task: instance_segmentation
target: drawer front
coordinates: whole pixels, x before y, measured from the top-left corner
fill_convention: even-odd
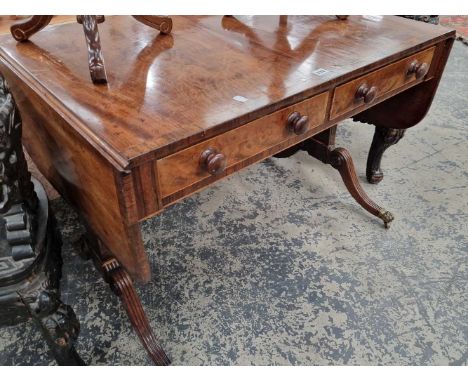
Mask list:
[[[336,118],[366,104],[371,105],[382,96],[391,91],[396,90],[406,85],[413,83],[415,84],[423,80],[430,67],[435,48],[434,47],[418,53],[366,75],[340,86],[335,89],[330,115],[330,119]]]
[[[323,123],[325,118],[329,94],[324,93],[249,123],[159,160],[157,164],[160,192],[164,202],[164,198],[182,190],[189,189],[183,194],[187,194],[210,182],[210,178],[214,181],[220,177],[231,173],[256,161],[272,155],[271,149],[280,144],[290,140],[292,144],[305,138],[311,134],[313,130]],[[309,121],[308,128],[302,132],[287,128],[288,117],[295,112],[303,116],[307,116]],[[219,173],[213,174],[218,167]],[[205,157],[199,159],[204,152]]]

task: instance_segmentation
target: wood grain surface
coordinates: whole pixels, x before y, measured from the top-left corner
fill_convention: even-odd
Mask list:
[[[400,88],[410,83],[415,83],[423,78],[418,79],[415,75],[408,75],[407,73],[410,68],[411,63],[415,62],[427,64],[430,67],[435,48],[433,47],[422,52],[412,55],[393,64],[387,66],[370,74],[360,77],[336,88],[334,94],[333,102],[330,115],[331,119],[335,118],[350,111],[362,105],[365,101],[361,99],[356,99],[356,93],[359,87],[364,84],[375,87],[377,92],[376,101],[382,96],[389,92]]]
[[[395,17],[371,18],[351,16],[346,20],[339,20],[334,16],[297,16],[281,20],[276,16],[225,18],[215,16],[173,17],[174,26],[172,34],[165,36],[129,17],[109,17],[100,27],[101,40],[105,50],[109,85],[95,86],[89,80],[86,49],[80,26],[74,23],[48,27],[32,37],[30,42],[19,44],[7,35],[0,37],[0,57],[19,72],[26,82],[56,109],[75,118],[74,129],[125,169],[150,158],[159,158],[293,104],[374,69],[420,50],[444,38],[452,32],[445,28]],[[320,69],[327,71],[320,76],[313,73]],[[246,98],[245,102],[236,101],[235,96]]]
[[[158,161],[162,199],[179,191],[188,190],[177,195],[180,197],[195,190],[199,182],[209,177],[214,181],[221,175],[233,172],[229,168],[239,164],[238,169],[251,163],[249,159],[255,156],[257,161],[271,155],[268,150],[287,140],[301,139],[288,129],[286,123],[289,115],[294,112],[298,112],[309,117],[309,129],[303,133],[302,140],[306,137],[305,133],[313,134],[314,128],[324,123],[329,96],[327,92],[252,122],[181,151]],[[215,148],[226,157],[227,162],[225,171],[217,177],[212,175],[199,165],[199,158],[201,153],[208,148]]]
[[[63,197],[79,208],[80,215],[111,251],[118,254],[123,265],[140,280],[148,280],[150,275],[149,267],[141,240],[141,234],[138,225],[132,225],[129,221],[121,200],[123,189],[120,185],[122,175],[102,155],[79,135],[61,116],[58,111],[53,109],[19,79],[0,61],[0,70],[8,80],[15,98],[21,109],[24,129],[23,134],[23,143],[40,171]]]
[[[242,168],[297,144],[335,125],[342,119],[358,114],[355,118],[365,122],[390,124],[395,118],[396,128],[407,128],[422,117],[429,108],[456,33],[445,28],[396,17],[351,16],[345,20],[338,20],[335,16],[253,17],[182,16],[173,18],[173,31],[165,36],[129,17],[108,17],[100,27],[101,42],[105,48],[108,84],[94,85],[89,79],[86,45],[83,40],[82,26],[76,23],[46,27],[27,42],[18,43],[10,35],[0,36],[0,70],[6,77],[24,118],[24,144],[39,168],[62,195],[77,208],[89,227],[136,281],[150,281],[150,270],[139,228],[139,222],[162,211],[165,207]],[[349,101],[363,75],[368,82],[374,79],[383,91],[372,102],[349,109]],[[418,80],[402,81],[401,72],[415,57],[429,61],[433,57],[427,76]],[[223,155],[209,166],[200,166],[200,154],[211,147]],[[330,119],[333,91],[340,86],[349,90],[335,100],[343,109]],[[292,129],[287,122],[292,112],[299,112]]]

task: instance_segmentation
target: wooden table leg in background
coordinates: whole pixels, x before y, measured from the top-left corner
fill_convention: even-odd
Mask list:
[[[357,176],[351,156],[348,150],[341,148],[335,148],[336,125],[304,142],[302,147],[312,156],[330,165],[339,171],[344,183],[352,197],[366,210],[383,221],[386,229],[394,218],[390,212],[381,207],[371,200],[362,187]]]
[[[381,169],[381,160],[384,153],[388,148],[397,143],[404,135],[405,130],[401,129],[393,129],[391,128],[387,129],[376,126],[372,142],[368,156],[366,170],[366,177],[369,183],[376,184],[380,182],[383,178],[383,173]]]
[[[368,156],[366,174],[367,180],[371,183],[379,183],[383,178],[383,173],[380,166],[383,154],[389,147],[398,143],[404,135],[405,130],[418,124],[425,116],[429,110],[436,92],[453,43],[454,39],[448,39],[443,44],[438,44],[434,56],[434,61],[438,65],[431,65],[425,81],[407,90],[352,117],[356,121],[371,124],[375,126],[375,132]]]
[[[152,359],[157,365],[167,365],[169,360],[150,327],[132,282],[149,282],[151,270],[140,231],[140,223],[174,203],[226,176],[269,156],[295,142],[295,146],[277,154],[281,158],[302,149],[338,170],[349,192],[362,207],[388,224],[393,216],[371,200],[359,184],[351,157],[345,149],[335,147],[336,124],[347,118],[375,125],[376,130],[368,161],[368,178],[373,183],[383,179],[380,164],[384,151],[400,140],[405,130],[421,121],[431,104],[455,35],[452,31],[436,31],[420,23],[413,28],[410,21],[383,17],[379,23],[371,23],[355,16],[343,21],[296,18],[295,22],[304,30],[303,43],[293,50],[287,42],[286,20],[264,19],[278,37],[276,44],[265,43],[237,23],[211,18],[195,22],[182,16],[176,19],[181,26],[176,46],[168,36],[157,36],[146,28],[118,16],[107,21],[110,27],[102,30],[109,48],[123,52],[107,56],[122,80],[118,87],[94,86],[81,82],[82,66],[76,62],[74,48],[83,42],[73,34],[73,25],[43,31],[47,47],[23,44],[2,37],[0,68],[12,86],[15,97],[24,113],[25,132],[23,142],[39,169],[64,198],[74,206],[90,228],[83,246],[124,306],[132,324]],[[104,67],[97,37],[98,16],[81,16],[88,43],[91,68]],[[248,105],[226,108],[225,97],[237,84],[244,95],[262,87],[272,97],[259,97],[257,106],[247,114]],[[36,16],[22,24],[22,32],[12,33],[21,41],[47,25],[49,16]],[[242,43],[243,48],[233,53],[241,65],[233,65],[228,72],[216,69],[215,60],[228,57],[232,41]],[[135,16],[140,22],[165,32],[169,21],[155,16]],[[304,80],[292,97],[285,91],[297,85],[292,75],[300,65],[301,70],[318,75]],[[317,73],[314,63],[323,61],[325,74],[332,68],[341,68],[344,72],[332,78]],[[178,66],[188,61],[200,63],[194,72],[181,77]],[[147,81],[148,70],[158,55],[172,48],[157,59],[159,70],[153,72],[155,81]],[[211,68],[218,81],[207,81],[204,69]],[[135,43],[147,31],[148,49]],[[46,53],[52,49],[63,51],[63,61]],[[392,34],[392,47],[385,44],[395,27],[402,27],[402,33]],[[206,55],[203,48],[217,46],[213,57]],[[274,63],[267,74],[259,62]],[[211,158],[221,158],[220,173]],[[348,60],[357,51],[365,52],[358,59]],[[418,61],[428,70],[419,76]],[[307,60],[312,51],[318,58],[313,62]],[[220,148],[227,152],[205,156]],[[192,45],[202,38],[199,50]],[[194,90],[188,98],[186,89]]]
[[[366,193],[359,182],[350,153],[345,148],[335,148],[336,125],[335,125],[311,138],[276,155],[278,157],[286,157],[292,155],[299,150],[305,150],[310,155],[333,167],[338,170],[351,196],[366,210],[383,221],[386,229],[394,218],[392,214],[372,201]]]

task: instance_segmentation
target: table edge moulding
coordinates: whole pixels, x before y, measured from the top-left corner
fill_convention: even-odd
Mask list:
[[[258,17],[174,16],[171,34],[161,35],[127,17],[107,17],[99,32],[106,49],[107,84],[92,84],[80,58],[86,54],[82,41],[73,35],[65,41],[57,34],[75,31],[76,25],[48,26],[24,43],[17,43],[9,36],[0,36],[0,71],[7,79],[23,116],[25,147],[41,171],[66,200],[77,208],[87,229],[82,245],[84,257],[91,257],[123,304],[136,331],[153,361],[162,366],[170,362],[151,329],[132,282],[148,282],[152,276],[144,247],[139,224],[180,200],[242,169],[271,156],[287,157],[301,150],[338,170],[346,187],[357,203],[388,226],[394,218],[390,212],[370,199],[360,184],[350,153],[346,149],[334,146],[337,124],[347,118],[376,126],[367,161],[366,176],[369,183],[379,183],[383,178],[381,163],[383,153],[403,137],[405,130],[419,123],[430,108],[455,38],[455,31],[393,16],[352,16],[341,18],[322,16]]]

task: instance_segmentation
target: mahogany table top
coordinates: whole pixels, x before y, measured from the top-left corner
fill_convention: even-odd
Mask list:
[[[94,85],[89,78],[86,47],[81,25],[74,23],[48,27],[32,37],[30,42],[18,43],[9,35],[0,36],[0,57],[24,79],[28,85],[56,110],[89,142],[125,169],[144,160],[163,156],[302,100],[381,65],[393,61],[440,40],[452,31],[445,28],[391,16],[380,17],[352,16],[344,22],[332,16],[297,16],[285,18],[276,16],[232,17],[209,16],[173,17],[174,27],[171,35],[162,35],[129,17],[109,17],[99,27],[109,83],[105,85]]]

